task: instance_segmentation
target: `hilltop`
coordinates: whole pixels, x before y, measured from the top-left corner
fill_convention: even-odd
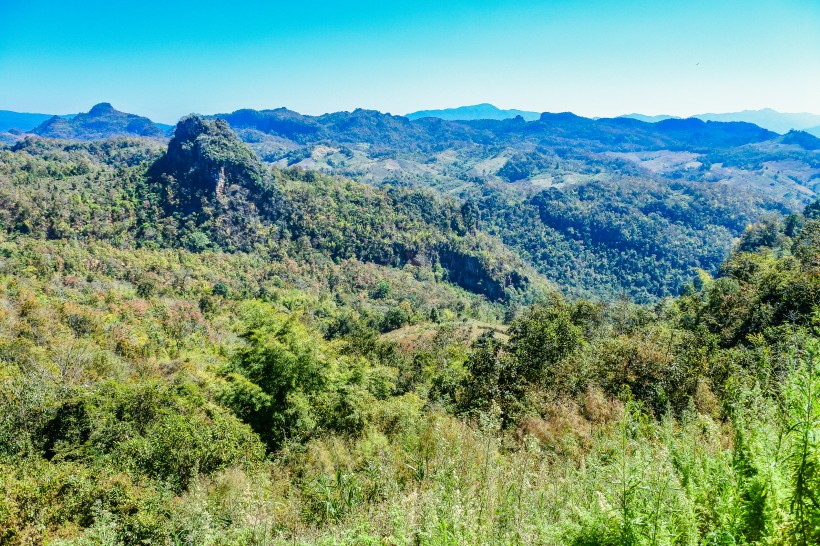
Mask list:
[[[118,137],[137,137],[164,138],[165,134],[162,128],[149,119],[144,117],[118,111],[110,103],[100,103],[91,108],[88,113],[81,113],[69,118],[54,116],[34,128],[31,132],[36,135],[49,138],[73,140],[94,140]]]
[[[536,112],[513,109],[503,110],[491,104],[485,103],[480,104],[443,109],[423,110],[405,114],[408,119],[418,119],[428,117],[432,117],[451,121],[458,120],[473,120],[490,119],[497,120],[510,119],[519,116],[528,121],[532,121],[540,118],[540,113]]]

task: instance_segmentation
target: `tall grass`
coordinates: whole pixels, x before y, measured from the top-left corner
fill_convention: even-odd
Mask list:
[[[786,434],[786,466],[789,472],[789,481],[790,491],[788,497],[789,523],[787,535],[791,542],[803,546],[820,543],[820,442],[818,436],[820,432],[820,374],[817,368],[818,349],[816,344],[810,344],[807,348],[805,357],[792,373],[784,391],[784,402],[788,423]]]
[[[373,428],[357,438],[339,436],[316,439],[306,445],[287,447],[260,475],[250,475],[236,468],[196,483],[176,501],[171,521],[173,544],[209,545],[344,544],[469,545],[482,544],[653,545],[696,545],[791,544],[806,546],[820,543],[820,445],[820,378],[815,345],[795,357],[776,393],[753,383],[732,401],[727,419],[699,413],[693,405],[679,416],[652,417],[637,402],[608,399],[591,390],[576,403],[554,401],[552,410],[514,431],[502,431],[496,418],[488,415],[470,424],[444,413],[394,407],[396,413],[409,412],[401,427]],[[84,538],[54,543],[65,545],[112,544],[117,515],[100,512]]]

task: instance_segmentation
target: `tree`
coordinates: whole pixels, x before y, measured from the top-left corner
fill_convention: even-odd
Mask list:
[[[573,322],[570,308],[558,295],[552,295],[546,301],[532,305],[510,328],[509,350],[515,361],[516,372],[525,382],[544,385],[549,383],[554,364],[568,356],[584,342],[582,327]]]

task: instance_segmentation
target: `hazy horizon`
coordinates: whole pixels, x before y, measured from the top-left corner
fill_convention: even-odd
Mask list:
[[[374,2],[293,4],[256,2],[227,6],[213,1],[164,3],[148,0],[137,9],[95,0],[34,3],[10,0],[0,21],[0,109],[61,114],[85,111],[97,102],[110,102],[120,110],[138,113],[169,124],[185,114],[227,112],[240,108],[287,108],[312,115],[361,107],[397,114],[483,103],[530,111],[569,111],[589,117],[609,117],[633,113],[681,116],[771,108],[781,112],[820,112],[820,3],[803,0],[728,2],[567,1],[539,2],[414,2],[397,6]]]
[[[592,118],[622,117],[633,115],[642,115],[648,117],[664,116],[668,115],[672,117],[684,119],[690,117],[741,113],[747,111],[752,112],[770,110],[780,114],[786,114],[820,116],[820,114],[812,112],[784,112],[766,107],[756,109],[748,109],[729,112],[698,112],[682,115],[672,115],[665,112],[650,113],[644,112],[625,112],[611,116],[582,116]],[[410,112],[380,112],[401,116],[413,114],[417,112],[454,110],[460,108],[468,108],[488,104],[502,111],[513,110],[521,110],[538,113],[560,113],[556,110],[526,110],[514,107],[502,107],[489,103],[478,103],[474,104],[464,104],[456,106],[450,106],[423,108]],[[103,100],[95,102],[72,112],[51,112],[10,110],[0,105],[0,111],[12,111],[24,114],[40,114],[64,116],[87,112],[96,104],[112,102]],[[228,110],[208,112],[190,112],[182,115],[178,118],[170,120],[149,118],[155,122],[173,126],[183,117],[187,115],[212,115],[229,113],[237,109]],[[352,111],[356,109],[379,110],[365,106],[358,106],[350,109],[312,113],[299,112],[286,106],[257,107],[256,110],[271,110],[283,107],[301,114],[315,116],[342,111]],[[112,103],[113,108],[121,111],[125,110]],[[145,115],[141,112],[127,112],[138,115]]]

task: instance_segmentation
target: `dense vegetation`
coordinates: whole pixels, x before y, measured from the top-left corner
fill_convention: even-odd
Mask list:
[[[653,124],[625,118],[592,120],[569,114],[543,114],[537,121],[509,120],[446,121],[430,118],[412,120],[365,110],[312,117],[281,109],[262,112],[247,110],[217,116],[229,122],[264,161],[348,176],[377,185],[435,188],[473,202],[481,229],[500,238],[547,277],[575,295],[610,298],[623,294],[643,303],[678,294],[696,267],[715,274],[735,239],[747,225],[771,213],[784,214],[800,211],[815,195],[820,177],[820,139],[798,131],[780,136],[750,124],[671,119]]]
[[[189,117],[182,121],[169,145],[128,139],[75,144],[30,138],[0,152],[0,543],[15,545],[209,544],[816,544],[820,539],[820,344],[820,203],[798,214],[759,216],[761,204],[720,189],[704,191],[689,180],[666,186],[655,180],[574,186],[522,196],[491,188],[462,203],[417,189],[377,188],[304,170],[269,168],[240,142],[224,121]],[[627,298],[604,300],[562,296],[529,262],[565,281],[602,283],[610,294],[629,284],[634,298],[679,289],[680,295],[640,305]],[[536,252],[555,247],[571,263],[550,262]],[[704,268],[687,283],[682,271],[694,261]],[[602,258],[601,275],[581,281]],[[724,262],[732,233],[743,234]]]
[[[746,226],[769,213],[788,213],[788,210],[751,195],[738,194],[723,187],[705,187],[689,182],[660,183],[656,181],[629,178],[618,182],[587,184],[563,189],[549,188],[524,199],[506,192],[489,189],[468,202],[482,218],[482,226],[517,251],[547,277],[574,294],[612,299],[625,295],[637,302],[654,302],[659,295],[680,294],[685,284],[691,281],[693,267],[715,273],[729,252],[734,237],[741,234]]]
[[[80,144],[28,139],[1,153],[4,183],[0,188],[0,225],[8,234],[22,233],[37,238],[111,241],[119,246],[153,248],[180,247],[195,251],[213,250],[253,252],[278,260],[288,256],[319,260],[358,260],[399,267],[406,265],[423,266],[472,291],[502,301],[530,298],[548,283],[497,240],[474,230],[458,204],[421,190],[385,191],[300,170],[268,170],[223,122],[190,117],[182,121],[165,154],[157,144],[128,140],[118,140]]]
[[[507,256],[497,261],[521,272],[516,256],[571,295],[609,299],[622,295],[644,303],[679,294],[695,268],[714,273],[748,223],[760,220],[768,214],[799,212],[820,190],[820,139],[796,130],[781,136],[751,124],[669,119],[654,124],[628,118],[588,119],[568,113],[539,115],[538,119],[451,121],[432,118],[411,119],[363,109],[309,117],[283,108],[263,111],[243,110],[214,116],[208,123],[213,136],[198,139],[190,136],[204,128],[186,122],[188,138],[173,139],[166,159],[153,166],[148,174],[134,162],[131,181],[141,189],[131,197],[154,205],[140,214],[132,244],[174,244],[247,251],[311,231],[311,246],[327,234],[358,239],[350,249],[347,241],[328,241],[335,256],[354,256],[391,265],[408,261],[439,263],[450,272],[467,248],[473,262],[478,254]],[[365,216],[369,231],[387,229],[390,234],[376,242],[364,235],[344,232],[359,227],[361,196],[331,212],[339,195],[327,195],[320,200],[330,222],[320,222],[298,194],[280,196],[284,180],[300,177],[295,169],[343,176],[382,188],[391,203],[379,204]],[[50,120],[33,131],[40,135],[84,141],[121,136],[153,136],[143,144],[156,150],[163,140],[163,129],[146,119],[114,110],[109,104],[99,104],[83,115]],[[461,285],[502,300],[511,297],[507,286],[524,287],[514,276],[504,279],[453,277]],[[32,154],[33,145],[20,133],[1,135],[19,152]],[[471,226],[458,216],[460,204],[440,197],[442,193],[473,204]],[[425,232],[432,222],[445,233],[408,241],[409,229]],[[51,144],[51,169],[66,169],[55,151],[61,145]],[[92,157],[91,164],[118,168],[113,157]],[[192,173],[180,172],[199,153],[205,154]],[[355,221],[335,223],[335,216],[347,211]],[[61,144],[78,158],[83,147]],[[342,193],[366,192],[355,183]],[[394,212],[410,221],[395,222],[389,217]],[[86,178],[77,180],[83,192],[89,190]],[[120,178],[109,169],[105,176]],[[242,146],[233,131],[249,146]]]
[[[505,120],[447,121],[436,118],[410,119],[369,110],[358,109],[353,112],[339,112],[317,116],[307,116],[281,108],[274,110],[240,110],[230,114],[217,114],[236,128],[250,128],[299,142],[313,141],[321,139],[354,143],[363,142],[383,148],[392,148],[397,145],[417,147],[432,150],[459,140],[473,144],[480,144],[491,138],[504,140],[517,138],[536,139],[543,143],[558,144],[576,140],[586,140],[593,143],[599,151],[616,149],[631,150],[646,148],[693,149],[705,150],[717,147],[728,147],[771,139],[777,134],[748,123],[726,123],[706,122],[696,119],[679,120],[672,119],[653,124],[626,118],[593,120],[568,113],[543,113],[537,121],[526,122],[520,117]]]

